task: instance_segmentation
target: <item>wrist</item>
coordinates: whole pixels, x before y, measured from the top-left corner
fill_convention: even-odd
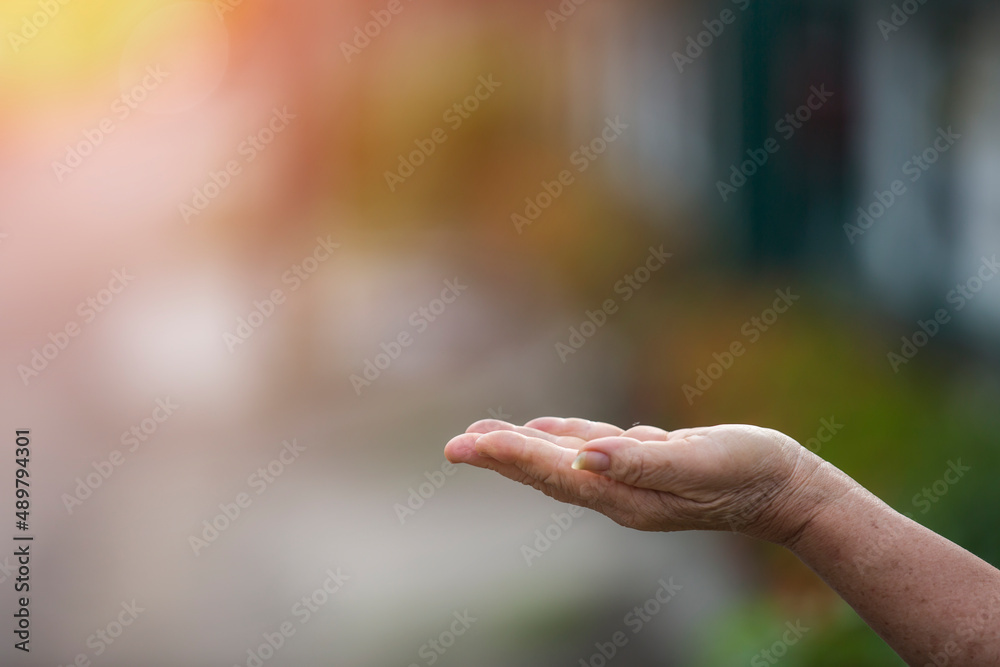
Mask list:
[[[795,552],[805,543],[811,541],[817,532],[823,532],[823,518],[830,513],[831,509],[844,502],[859,485],[852,479],[833,465],[812,453],[797,443],[798,455],[796,463],[786,485],[771,507],[765,539]]]

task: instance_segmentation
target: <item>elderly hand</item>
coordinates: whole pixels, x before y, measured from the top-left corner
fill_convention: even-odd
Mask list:
[[[445,446],[447,459],[489,469],[536,488],[557,499],[598,510],[624,526],[651,531],[732,530],[788,547],[845,599],[908,664],[947,664],[976,666],[1000,664],[1000,570],[930,530],[900,514],[846,475],[779,432],[759,427],[729,425],[668,431],[641,425],[625,431],[614,426],[577,419],[540,418],[519,426],[493,420],[478,422]]]
[[[625,526],[646,531],[729,530],[788,546],[799,535],[821,502],[821,493],[808,482],[825,463],[789,437],[773,430],[745,425],[727,425],[666,431],[652,426],[636,426],[625,431],[613,425],[579,419],[543,417],[519,426],[496,420],[478,421],[448,443],[444,453],[450,461],[491,469],[511,479],[531,486],[558,500],[594,509]]]

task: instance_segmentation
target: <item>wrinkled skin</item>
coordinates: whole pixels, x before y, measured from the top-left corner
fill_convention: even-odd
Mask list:
[[[651,426],[638,426],[625,430],[609,424],[572,418],[543,417],[519,426],[496,420],[478,421],[448,443],[444,453],[450,461],[493,470],[511,479],[533,487],[558,500],[597,510],[624,526],[646,531],[731,530],[784,545],[792,544],[810,518],[813,510],[806,492],[809,478],[825,463],[790,438],[774,430],[744,425],[727,425],[667,431]]]

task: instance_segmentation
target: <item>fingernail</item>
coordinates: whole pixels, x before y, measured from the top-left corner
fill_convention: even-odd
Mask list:
[[[609,470],[611,466],[610,457],[604,453],[593,451],[586,451],[580,453],[573,463],[572,468],[580,470],[595,472],[603,472]]]

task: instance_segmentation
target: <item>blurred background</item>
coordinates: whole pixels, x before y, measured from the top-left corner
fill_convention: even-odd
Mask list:
[[[902,663],[819,579],[787,552],[731,534],[634,534],[589,511],[568,521],[567,506],[480,470],[442,468],[444,442],[481,417],[519,422],[547,414],[670,427],[747,422],[782,430],[833,462],[898,509],[997,565],[1000,561],[996,523],[1000,374],[1000,284],[989,265],[1000,246],[1000,9],[992,2],[682,1],[455,2],[447,0],[240,2],[8,0],[0,10],[0,387],[5,458],[0,497],[14,505],[14,429],[32,430],[32,651],[25,655],[3,641],[2,664],[191,666],[586,665],[889,665]],[[4,614],[15,608],[10,556],[0,562]],[[665,606],[651,603],[664,580],[682,586]],[[771,310],[778,290],[799,297],[785,313]],[[781,643],[790,622],[810,629],[792,645]],[[143,611],[125,628],[122,604]],[[617,630],[628,642],[605,658]],[[651,247],[672,256],[647,265]],[[734,341],[747,352],[726,360]]]

